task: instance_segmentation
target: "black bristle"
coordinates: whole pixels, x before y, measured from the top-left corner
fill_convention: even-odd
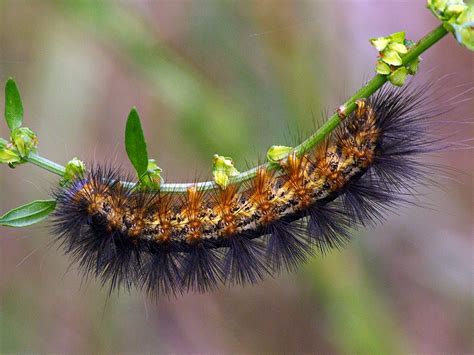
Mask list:
[[[426,182],[431,168],[417,159],[419,155],[434,152],[444,148],[439,137],[433,138],[430,133],[430,125],[434,125],[433,118],[440,114],[439,105],[435,104],[427,93],[431,90],[428,84],[418,87],[409,84],[400,89],[382,88],[368,100],[377,114],[377,125],[382,134],[378,142],[376,157],[370,170],[377,176],[379,181],[387,189],[413,192],[421,184]]]
[[[238,284],[243,285],[247,283],[253,284],[260,280],[269,272],[265,264],[265,250],[260,240],[250,240],[244,236],[236,235],[228,238],[227,243],[227,248],[223,261],[223,274],[224,280],[232,284]]]
[[[290,271],[295,270],[300,264],[305,262],[308,257],[311,253],[311,246],[305,234],[304,230],[299,222],[288,223],[283,221],[277,221],[266,227],[267,241],[267,249],[266,253],[267,257],[267,261],[272,269],[277,272],[281,271],[283,269]]]
[[[359,224],[365,227],[374,226],[383,221],[386,212],[391,210],[395,204],[397,197],[380,184],[377,179],[371,179],[367,173],[356,181],[351,181],[344,189],[340,196],[341,201],[344,207],[345,212],[355,225]]]
[[[311,242],[315,244],[317,249],[323,254],[334,248],[337,249],[342,247],[347,244],[350,239],[351,220],[344,210],[338,199],[329,203],[321,204],[316,204],[308,208],[307,214],[309,218],[308,221],[308,235],[310,238]]]
[[[110,248],[102,250],[99,257],[101,265],[97,268],[98,276],[101,280],[102,284],[107,284],[109,281],[110,291],[122,288],[129,290],[137,278],[139,274],[138,272],[141,266],[142,253],[139,247],[139,245],[118,233],[115,233],[111,235],[113,242],[106,245],[105,246]]]
[[[179,259],[181,255],[180,253],[172,253],[168,247],[151,243],[147,247],[147,251],[142,262],[137,284],[140,289],[144,289],[151,298],[155,298],[159,295],[176,296],[178,292],[181,292],[180,283],[180,274],[179,267],[180,263]]]
[[[200,242],[189,248],[188,252],[183,253],[183,256],[180,268],[180,279],[181,288],[186,291],[192,291],[202,293],[215,289],[220,282],[222,282],[222,270],[221,259],[222,261],[221,251],[214,249],[209,249],[205,247],[204,243]]]

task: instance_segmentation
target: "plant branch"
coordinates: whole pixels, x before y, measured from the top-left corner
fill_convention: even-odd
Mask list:
[[[341,120],[337,112],[335,113],[312,135],[295,148],[296,154],[301,156],[307,152],[323,140],[338,126]],[[403,65],[407,65],[425,51],[445,36],[449,32],[441,25],[423,37],[416,45],[415,44],[403,58]],[[356,108],[356,102],[358,99],[367,98],[387,82],[387,76],[378,74],[374,77],[363,87],[342,105],[344,114],[347,115],[351,114]],[[189,183],[169,183],[161,185],[160,190],[164,192],[184,192],[191,186],[197,186],[201,190],[207,190],[219,188],[213,181],[205,181],[207,182]],[[64,175],[65,169],[64,167],[37,154],[31,153],[26,160],[31,163],[60,176]],[[243,172],[236,176],[230,179],[230,183],[240,183],[252,179],[259,168],[273,169],[277,169],[277,165],[267,163]],[[135,186],[136,183],[126,182],[126,185]],[[0,143],[9,143],[0,138]]]

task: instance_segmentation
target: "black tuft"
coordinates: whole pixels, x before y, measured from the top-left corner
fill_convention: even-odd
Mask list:
[[[238,284],[243,285],[247,283],[253,284],[261,280],[269,271],[265,264],[265,249],[260,240],[251,240],[243,236],[237,235],[229,237],[226,244],[227,248],[223,261],[223,274],[224,280],[229,282],[232,284]]]
[[[147,252],[145,258],[142,263],[142,267],[138,279],[138,287],[145,290],[151,298],[155,298],[159,295],[176,296],[178,292],[181,292],[180,281],[180,273],[179,268],[180,264],[179,259],[182,254],[171,252],[170,248],[166,246],[162,246],[151,243],[147,247]]]
[[[199,242],[190,247],[188,252],[184,253],[180,272],[181,281],[180,286],[185,291],[192,291],[202,293],[212,290],[216,287],[218,283],[222,281],[221,272],[222,268],[221,263],[221,251],[217,249],[210,249],[206,248],[203,242]]]
[[[314,243],[319,251],[323,254],[334,248],[337,249],[344,246],[350,239],[351,220],[344,210],[338,199],[331,202],[332,203],[316,204],[308,209],[307,214],[309,218],[308,221],[308,235],[312,243]]]
[[[311,255],[311,246],[306,234],[299,221],[291,223],[283,221],[279,221],[273,223],[266,227],[267,241],[267,261],[272,269],[278,273],[283,268],[289,271],[294,270],[302,263],[304,263],[309,255]]]

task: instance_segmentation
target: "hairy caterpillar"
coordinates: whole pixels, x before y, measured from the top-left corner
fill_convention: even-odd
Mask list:
[[[78,263],[86,276],[95,276],[114,289],[119,287],[144,289],[150,296],[173,295],[188,291],[205,292],[223,283],[234,284],[255,283],[266,275],[294,268],[312,254],[340,247],[349,240],[352,229],[370,226],[383,219],[386,212],[405,202],[416,185],[425,181],[427,172],[423,163],[415,159],[417,155],[435,150],[437,141],[429,135],[429,120],[436,115],[425,92],[427,87],[414,88],[409,86],[401,89],[384,88],[368,99],[358,101],[357,108],[325,142],[303,156],[292,154],[282,161],[280,174],[261,168],[253,180],[240,184],[231,184],[226,189],[203,191],[192,185],[184,194],[138,191],[121,183],[123,176],[113,168],[97,167],[56,192],[57,206],[54,216],[54,232],[67,253]]]

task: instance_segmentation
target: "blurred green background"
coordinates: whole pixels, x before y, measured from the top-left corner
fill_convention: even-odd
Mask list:
[[[316,121],[331,112],[373,74],[376,53],[367,39],[405,29],[414,41],[439,24],[424,6],[425,1],[143,1],[68,1],[0,0],[0,80],[13,76],[21,89],[26,113],[25,123],[39,134],[39,153],[63,165],[75,155],[87,162],[112,163],[130,171],[123,144],[125,118],[134,104],[141,114],[151,157],[156,158],[168,182],[208,178],[214,153],[232,156],[240,170],[261,160],[270,144],[293,144],[311,132]],[[350,247],[312,260],[295,274],[283,274],[255,286],[226,288],[204,295],[188,295],[155,303],[136,292],[108,295],[94,279],[84,284],[76,269],[54,245],[46,223],[25,229],[0,228],[0,353],[347,353],[375,354],[422,353],[470,353],[473,349],[473,168],[472,149],[446,152],[431,160],[453,170],[454,180],[436,176],[441,188],[429,186],[421,192],[420,203],[429,208],[403,207],[382,226],[357,233]],[[448,37],[424,54],[421,69],[416,79],[420,83],[448,75],[443,82],[453,96],[474,85],[473,56]],[[28,163],[14,170],[0,166],[0,212],[38,198],[47,198],[58,178]],[[446,131],[466,140],[473,136],[474,109],[472,100],[445,115],[452,122]],[[8,137],[6,124],[0,123],[0,137]],[[0,107],[3,113],[3,92]]]

